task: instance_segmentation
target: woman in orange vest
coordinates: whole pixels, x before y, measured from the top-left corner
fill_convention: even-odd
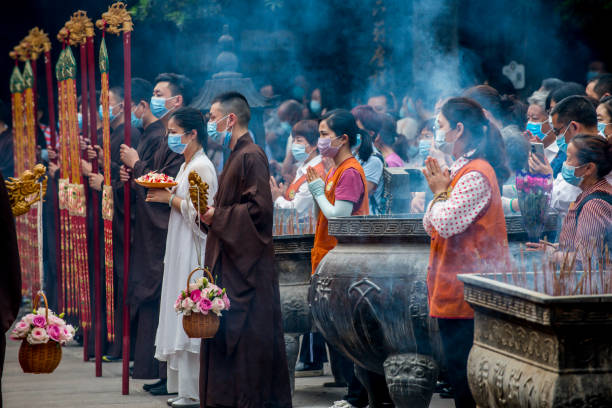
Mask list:
[[[319,126],[319,138],[317,146],[322,156],[332,158],[334,165],[327,174],[324,182],[313,167],[308,168],[307,173],[308,187],[317,204],[318,210],[317,223],[313,248],[311,253],[312,269],[313,274],[325,255],[337,245],[337,239],[328,234],[328,218],[355,215],[369,215],[368,205],[367,182],[362,167],[352,155],[351,149],[357,142],[357,135],[359,131],[354,117],[349,111],[342,109],[335,109],[323,116]]]
[[[314,273],[324,256],[338,244],[336,238],[328,234],[328,219],[334,217],[369,214],[367,182],[363,169],[352,153],[352,149],[357,143],[360,130],[352,113],[342,109],[336,109],[324,115],[319,124],[319,132],[318,149],[322,156],[333,159],[334,164],[327,174],[324,181],[318,176],[313,168],[309,168],[307,175],[309,189],[316,202],[318,209],[318,214],[314,245],[311,253],[312,271]],[[343,401],[337,401],[333,407],[362,406],[367,405],[367,395],[365,389],[354,375],[353,363],[330,346],[330,357],[342,373],[349,385],[348,392]],[[376,387],[384,392],[388,397],[384,377],[379,376]]]
[[[431,246],[427,280],[430,316],[437,318],[449,379],[454,391],[455,406],[460,407],[474,407],[475,403],[469,389],[467,379],[467,360],[473,341],[474,326],[473,311],[464,299],[464,288],[457,275],[463,273],[493,272],[509,266],[509,257],[506,228],[499,186],[509,176],[504,145],[498,128],[487,119],[481,106],[474,100],[467,98],[451,98],[443,106],[437,118],[435,140],[438,148],[453,155],[456,159],[449,169],[442,169],[436,159],[427,157],[423,171],[434,196],[424,216],[423,223],[426,230],[431,237]]]
[[[317,149],[318,131],[318,122],[314,120],[303,120],[298,122],[293,126],[291,134],[293,140],[291,146],[292,155],[298,163],[298,166],[294,180],[288,187],[282,185],[277,185],[273,177],[270,178],[270,185],[275,208],[288,209],[295,209],[301,219],[308,215],[312,211],[314,204],[314,200],[308,188],[307,177],[307,169],[310,167],[314,168],[317,174],[321,176],[325,175],[325,169],[322,158]]]

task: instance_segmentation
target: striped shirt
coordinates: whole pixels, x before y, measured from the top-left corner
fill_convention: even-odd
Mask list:
[[[576,222],[577,210],[582,201],[586,199],[589,195],[596,192],[612,194],[612,187],[607,181],[603,178],[579,194],[574,203],[571,204],[567,215],[564,220],[559,239],[559,246],[561,250],[568,251],[573,251],[578,250],[583,253],[578,255],[591,255],[596,258],[600,252],[607,232],[607,228],[612,224],[612,205],[600,199],[593,199],[588,201],[582,208],[577,223]],[[582,256],[579,257],[584,260]]]

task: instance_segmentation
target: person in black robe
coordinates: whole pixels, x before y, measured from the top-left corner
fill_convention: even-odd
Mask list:
[[[21,270],[14,217],[11,208],[3,174],[0,171],[0,259],[2,259],[3,264],[0,270],[0,321],[2,330],[0,337],[0,408],[2,408],[2,395],[1,384],[6,348],[6,338],[5,334],[10,328],[17,316],[21,302]]]
[[[168,204],[145,202],[148,189],[133,183],[132,193],[135,200],[134,208],[135,218],[130,260],[130,270],[128,295],[131,311],[132,332],[135,333],[134,350],[134,365],[133,378],[146,379],[161,378],[161,382],[155,384],[161,388],[154,392],[160,395],[166,394],[165,385],[166,371],[164,366],[154,359],[155,351],[155,337],[158,324],[166,242],[168,223],[171,209]],[[153,86],[148,83],[148,92],[142,92],[143,97],[133,99],[138,102],[131,110],[137,118],[141,117],[145,126],[144,136],[137,150],[123,146],[121,151],[123,163],[132,170],[132,177],[137,178],[154,170],[175,178],[184,160],[184,156],[173,152],[168,148],[165,123],[152,114],[148,97],[153,93]],[[136,89],[135,79],[132,86],[133,94]],[[152,159],[145,159],[152,152]]]
[[[122,347],[123,309],[122,305],[123,273],[124,266],[123,259],[124,237],[124,184],[120,178],[120,168],[122,164],[120,157],[120,148],[125,139],[125,128],[123,108],[123,87],[115,86],[109,90],[109,104],[111,109],[112,117],[110,124],[111,184],[113,191],[113,198],[114,210],[112,224],[113,256],[113,277],[114,329],[115,339],[110,345],[107,341],[105,291],[102,289],[102,330],[103,334],[102,345],[103,361],[117,361],[121,359]],[[99,169],[99,174],[89,174],[89,186],[99,194],[100,236],[101,251],[100,262],[102,284],[105,288],[104,233],[103,221],[101,217],[102,193],[104,163],[103,150],[103,129],[99,127],[97,138],[99,144],[88,149],[90,158],[97,154]],[[130,132],[131,143],[137,146],[142,137],[141,131],[137,123],[132,122]],[[93,324],[90,338],[90,356],[93,356],[94,348]],[[94,294],[92,290],[92,313],[95,309]],[[130,218],[133,226],[134,217],[133,211]],[[91,242],[91,233],[88,238]],[[131,202],[135,200],[132,195]],[[89,270],[93,272],[92,265]]]
[[[278,274],[274,268],[274,254],[272,236],[273,208],[269,179],[269,165],[264,151],[253,142],[248,132],[250,110],[245,97],[235,91],[217,96],[210,110],[210,121],[216,129],[208,135],[222,144],[231,136],[229,146],[231,153],[219,178],[219,188],[212,207],[201,217],[208,230],[205,264],[210,267],[218,285],[225,288],[231,301],[230,310],[224,312],[217,335],[211,340],[202,340],[200,378],[200,407],[286,408],[292,405],[282,323]]]

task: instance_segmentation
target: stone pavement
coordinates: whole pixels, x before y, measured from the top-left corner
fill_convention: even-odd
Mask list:
[[[115,408],[122,407],[145,408],[158,408],[167,407],[166,403],[167,397],[155,397],[142,390],[142,385],[152,380],[130,380],[130,395],[125,396],[121,395],[121,363],[103,363],[103,377],[95,378],[95,367],[93,362],[82,362],[82,347],[64,347],[62,361],[56,370],[51,374],[36,375],[23,373],[19,365],[17,356],[20,343],[7,339],[6,358],[2,383],[4,408],[25,408],[41,406],[48,408],[63,408],[82,407],[93,408],[104,407]],[[329,367],[326,368],[327,377],[300,378],[296,379],[296,389],[293,400],[293,407],[327,408],[336,400],[341,399],[345,389],[325,388],[321,384],[334,380],[329,374]],[[435,395],[430,407],[435,408],[445,408],[455,406],[451,400],[443,400]]]

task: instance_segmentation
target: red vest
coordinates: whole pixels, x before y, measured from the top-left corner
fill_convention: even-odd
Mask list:
[[[369,208],[367,188],[367,182],[362,167],[354,157],[350,157],[343,162],[332,175],[333,167],[328,173],[325,179],[326,180],[325,195],[328,200],[331,204],[335,204],[335,189],[340,178],[343,172],[348,169],[354,169],[358,171],[364,185],[364,195],[361,205],[358,210],[354,215],[369,215]],[[315,235],[314,245],[311,253],[312,273],[314,274],[319,263],[327,253],[337,245],[337,239],[328,234],[328,221],[321,211],[319,211]]]
[[[431,248],[427,279],[430,313],[431,317],[446,318],[473,318],[474,312],[464,299],[464,284],[457,279],[457,274],[472,273],[489,273],[498,272],[503,268],[509,268],[510,263],[505,220],[501,202],[501,197],[495,173],[489,163],[481,159],[475,159],[466,164],[455,176],[450,184],[451,190],[463,175],[471,171],[477,171],[487,179],[492,191],[491,199],[479,217],[463,232],[447,239],[443,238],[434,230],[431,239]]]
[[[289,201],[292,201],[301,186],[306,180],[306,173],[299,178],[293,181],[291,185],[287,189],[284,195],[284,198]],[[325,168],[322,161],[313,167],[317,174],[323,177],[325,173]]]

